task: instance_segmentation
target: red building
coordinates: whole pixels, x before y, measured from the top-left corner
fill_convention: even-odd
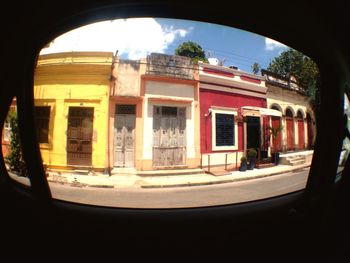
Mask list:
[[[232,68],[200,63],[199,70],[200,92],[200,126],[202,162],[202,167],[239,163],[241,156],[246,154],[246,149],[255,148],[259,154],[267,155],[267,151],[269,146],[269,134],[267,126],[269,123],[269,116],[280,116],[280,112],[272,109],[267,109],[266,95],[267,91],[264,77],[255,75]]]

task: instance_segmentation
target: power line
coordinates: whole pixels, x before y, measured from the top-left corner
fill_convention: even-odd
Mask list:
[[[207,49],[209,51],[213,50],[214,51],[217,53],[224,55],[229,55],[229,57],[238,57],[243,60],[252,61],[259,62],[263,64],[264,64],[268,63],[259,59],[242,55],[230,51],[226,51],[212,48],[208,47],[205,47],[205,49]]]

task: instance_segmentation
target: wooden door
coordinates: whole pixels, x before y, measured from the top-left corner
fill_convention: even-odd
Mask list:
[[[287,150],[294,150],[294,127],[293,118],[288,117],[286,118],[286,122],[287,140]]]
[[[158,166],[169,167],[183,165],[186,163],[186,123],[185,108],[154,106],[153,133],[153,166],[157,167]]]
[[[119,167],[134,167],[134,152],[135,130],[135,122],[136,118],[135,113],[135,105],[116,105],[116,111],[114,127],[114,166]]]
[[[307,121],[307,128],[308,148],[311,149],[313,145],[312,146],[313,140],[313,129],[311,117],[308,116]]]
[[[67,136],[67,165],[88,166],[92,166],[92,148],[93,126],[93,120],[94,108],[86,107],[69,107],[68,119]]]
[[[281,151],[282,149],[282,134],[281,136],[282,131],[281,129],[278,133],[276,138],[272,138],[272,144],[274,151]],[[272,116],[271,119],[271,123],[273,128],[276,129],[280,127],[281,123],[281,119],[280,117]]]
[[[303,119],[298,119],[298,147],[299,149],[303,149],[305,148],[304,131],[304,123]]]

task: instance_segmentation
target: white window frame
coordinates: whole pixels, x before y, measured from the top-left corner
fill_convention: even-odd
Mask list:
[[[211,108],[212,122],[212,150],[215,151],[223,151],[234,150],[238,150],[238,127],[236,119],[237,119],[238,114],[237,109],[233,108],[225,108],[213,107]],[[234,145],[232,146],[217,146],[216,143],[216,114],[223,114],[234,115],[234,137],[235,135],[234,141]]]

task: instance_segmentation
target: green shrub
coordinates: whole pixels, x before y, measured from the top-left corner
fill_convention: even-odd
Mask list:
[[[257,155],[257,151],[254,149],[249,149],[247,155],[249,158],[255,158]]]
[[[8,116],[8,120],[11,128],[10,131],[10,149],[9,154],[5,159],[9,166],[10,170],[16,172],[18,175],[23,176],[27,176],[27,171],[22,152],[19,133],[18,124],[17,112],[15,111],[11,111]]]
[[[240,162],[243,162],[247,160],[248,159],[244,156],[242,156],[240,160],[242,161]]]

